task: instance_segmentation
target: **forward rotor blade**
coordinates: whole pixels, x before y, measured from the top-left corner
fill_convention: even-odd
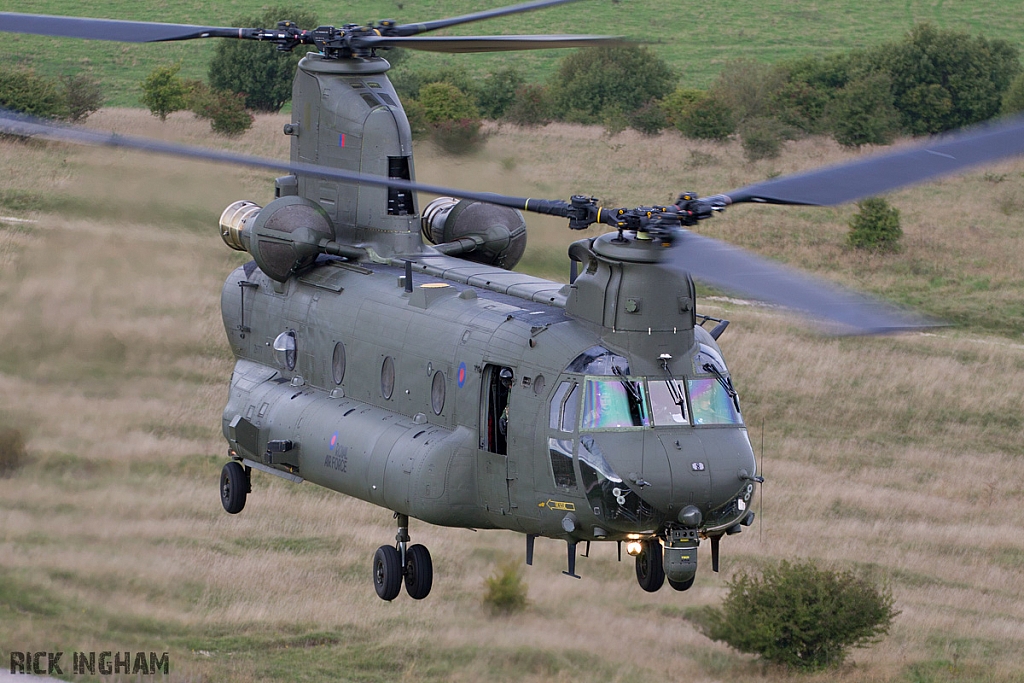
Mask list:
[[[128,21],[58,16],[11,13],[1,12],[0,17],[0,31],[4,32],[136,43],[172,41],[214,37],[238,38],[245,29],[146,22]]]
[[[976,165],[1017,155],[1024,154],[1024,116],[1017,117],[946,136],[936,137],[916,146],[847,163],[759,183],[722,195],[706,198],[710,201],[720,197],[725,204],[748,202],[797,205],[834,205],[880,194],[905,186],[961,171]]]
[[[426,22],[406,24],[396,26],[389,31],[390,35],[405,37],[456,25],[479,21],[568,3],[577,0],[540,0],[511,6],[478,12],[451,18],[430,21]]]
[[[850,291],[768,260],[736,247],[689,231],[680,231],[660,266],[681,273],[688,273],[701,282],[744,296],[794,309],[809,316],[831,324],[839,334],[879,334],[933,327],[936,323],[865,295]]]
[[[520,35],[518,36],[455,36],[433,37],[378,37],[374,36],[353,38],[353,46],[364,48],[398,47],[417,50],[450,53],[470,53],[562,48],[591,47],[599,45],[612,46],[626,43],[623,37],[591,35]]]

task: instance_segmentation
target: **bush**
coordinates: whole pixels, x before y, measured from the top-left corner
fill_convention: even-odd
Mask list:
[[[678,127],[680,120],[694,105],[707,97],[707,92],[698,89],[679,87],[663,99],[660,104],[668,125]]]
[[[516,559],[509,559],[499,565],[491,576],[486,579],[486,591],[483,597],[483,604],[494,614],[510,614],[524,610],[528,603],[527,597],[528,587],[523,580],[522,566]]]
[[[557,119],[587,124],[602,123],[607,107],[616,106],[623,112],[632,112],[653,99],[660,99],[673,90],[676,78],[666,63],[644,47],[591,48],[578,50],[562,60],[552,86],[552,97]]]
[[[418,99],[423,108],[425,119],[428,124],[432,124],[469,119],[479,119],[479,113],[471,98],[457,87],[449,83],[443,82],[434,82],[421,87]]]
[[[215,54],[210,64],[208,75],[212,89],[244,94],[245,108],[257,111],[276,112],[291,98],[293,80],[298,63],[307,51],[301,46],[291,52],[281,52],[268,45],[256,41],[234,40],[217,41]],[[274,29],[279,21],[290,20],[302,28],[312,29],[318,25],[317,17],[308,11],[295,7],[276,6],[267,8],[260,16],[241,17],[235,20],[234,26]]]
[[[550,122],[552,118],[552,107],[548,89],[544,85],[530,84],[524,84],[516,90],[514,100],[506,115],[506,119],[513,123],[521,125],[542,125]]]
[[[0,107],[35,116],[51,118],[64,118],[68,116],[67,100],[57,82],[38,75],[31,71],[8,69],[0,69]]]
[[[741,131],[741,140],[746,159],[751,162],[760,160],[777,158],[780,154],[785,136],[785,132],[782,125],[774,119],[762,118],[757,118],[746,122]]]
[[[455,87],[461,92],[466,95],[475,103],[477,99],[478,87],[465,68],[457,66],[428,70],[421,70],[403,68],[397,69],[390,76],[397,93],[402,100],[420,98],[422,87],[432,83],[446,83]]]
[[[68,117],[71,122],[78,122],[85,120],[89,115],[102,107],[104,100],[100,83],[86,74],[65,75],[61,79],[67,104]]]
[[[626,116],[630,127],[646,135],[656,135],[669,125],[667,118],[660,102],[652,100]]]
[[[189,88],[184,80],[177,75],[181,67],[180,63],[168,66],[157,67],[143,80],[141,103],[149,109],[153,115],[165,121],[168,114],[188,108],[188,102]]]
[[[487,119],[496,120],[505,116],[512,106],[516,98],[517,90],[523,85],[524,79],[521,73],[515,67],[506,67],[494,73],[490,74],[479,89],[476,97],[477,103],[482,115]]]
[[[410,128],[413,139],[421,139],[430,131],[426,119],[424,107],[416,99],[406,99],[403,104],[403,108],[410,126]]]
[[[868,60],[873,70],[883,71],[890,77],[895,107],[900,113],[902,127],[914,134],[931,134],[962,127],[992,118],[999,112],[1003,94],[1021,70],[1018,50],[1006,41],[974,37],[962,32],[939,29],[928,24],[917,25],[902,41],[885,45],[869,52]]]
[[[1013,80],[1004,94],[1001,109],[1001,113],[1005,115],[1010,115],[1024,112],[1024,72]]]
[[[889,76],[881,72],[867,75],[851,82],[839,91],[826,110],[833,136],[837,142],[846,147],[859,147],[865,144],[890,144],[898,132],[899,116],[893,105]]]
[[[0,428],[0,477],[10,476],[26,462],[26,454],[24,438],[19,430],[12,428]]]
[[[849,226],[848,241],[855,248],[894,252],[900,249],[899,241],[902,236],[899,210],[890,206],[886,200],[881,198],[868,198],[857,203],[859,212],[850,219]]]
[[[745,59],[739,59],[728,62],[719,74],[711,89],[712,94],[729,109],[738,123],[757,118],[763,119],[772,116],[772,105],[776,94],[782,85],[782,78],[778,71],[769,65]]]
[[[757,654],[767,661],[803,670],[811,670],[837,666],[843,662],[849,648],[866,646],[887,632],[898,611],[894,610],[894,600],[888,588],[879,588],[868,580],[851,572],[819,569],[812,563],[783,563],[767,568],[758,576],[740,573],[728,583],[729,590],[721,609],[707,608],[703,615],[704,633],[714,640],[723,641],[739,651]]]
[[[851,72],[855,71],[861,57],[856,53],[829,56],[824,58],[808,57],[780,62],[773,67],[779,85],[772,95],[771,108],[775,117],[783,123],[808,133],[821,133],[826,127],[825,111],[835,94],[851,80]]]
[[[245,108],[246,98],[241,94],[220,90],[214,90],[198,82],[191,87],[189,99],[189,107],[197,117],[209,119],[213,131],[225,135],[238,135],[249,129],[253,125],[254,118]]]
[[[687,137],[698,139],[719,140],[724,140],[734,133],[736,129],[736,123],[730,108],[715,96],[709,96],[697,102],[681,116],[676,125],[679,130]]]
[[[443,151],[457,155],[469,153],[475,149],[483,139],[481,132],[481,121],[477,119],[462,119],[458,120],[445,121],[434,124],[430,127],[430,137]]]

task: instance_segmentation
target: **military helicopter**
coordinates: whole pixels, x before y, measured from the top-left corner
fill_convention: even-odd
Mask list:
[[[621,39],[607,36],[417,36],[436,29],[557,5],[570,0],[544,0],[414,25],[388,21],[305,30],[283,20],[276,28],[225,28],[0,13],[0,31],[137,42],[217,37],[261,40],[285,50],[314,45],[298,66],[293,91],[290,162],[278,161],[65,127],[13,115],[0,116],[2,131],[284,170],[268,205],[236,201],[219,218],[221,238],[253,259],[229,274],[221,294],[224,326],[236,363],[222,420],[229,453],[218,486],[225,511],[237,515],[246,505],[253,470],[295,482],[308,481],[389,509],[397,522],[396,542],[378,547],[372,561],[372,581],[381,599],[428,597],[434,573],[428,548],[411,542],[409,519],[450,527],[511,530],[526,534],[526,563],[531,565],[538,536],[566,541],[568,575],[576,578],[578,543],[615,542],[635,559],[637,581],[644,591],[693,586],[701,540],[710,543],[712,569],[718,572],[720,540],[753,523],[750,502],[760,478],[738,397],[718,341],[729,322],[697,314],[694,280],[798,310],[843,334],[874,334],[929,327],[933,322],[768,261],[687,229],[737,203],[828,205],[847,202],[1024,151],[1024,118],[838,166],[776,179],[706,198],[684,191],[673,204],[609,209],[585,194],[562,201],[463,191],[415,182],[410,127],[379,52],[393,46],[450,53],[616,44]],[[613,231],[569,246],[570,283],[565,285],[511,271],[525,250],[525,211],[566,217],[572,230],[607,224]],[[441,195],[420,210],[415,191]]]

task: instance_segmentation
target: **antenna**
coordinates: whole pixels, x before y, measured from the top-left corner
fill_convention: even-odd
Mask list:
[[[760,476],[762,480],[759,485],[759,543],[763,543],[763,525],[764,521],[763,502],[763,484],[764,474],[763,470],[764,464],[764,432],[765,418],[762,416],[761,433],[761,449]]]

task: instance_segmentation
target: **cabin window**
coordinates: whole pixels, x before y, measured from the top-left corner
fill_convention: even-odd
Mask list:
[[[281,367],[290,371],[295,369],[296,364],[297,352],[295,334],[294,330],[288,330],[278,335],[273,344],[274,353],[278,363]]]
[[[687,381],[690,397],[694,425],[720,424],[740,424],[742,420],[736,403],[723,385],[722,381],[716,378],[707,379],[692,379]]]
[[[392,357],[388,356],[384,358],[381,373],[381,392],[384,399],[390,400],[393,394],[395,382],[395,369]]]
[[[431,406],[435,415],[440,415],[444,407],[446,395],[446,386],[444,374],[440,371],[434,372],[431,388]]]
[[[632,380],[626,377],[615,379],[587,379],[585,384],[582,429],[607,429],[640,427],[649,426],[644,387],[643,382]]]
[[[346,352],[343,344],[340,341],[335,344],[332,360],[332,379],[336,385],[340,385],[344,379],[346,367]]]

